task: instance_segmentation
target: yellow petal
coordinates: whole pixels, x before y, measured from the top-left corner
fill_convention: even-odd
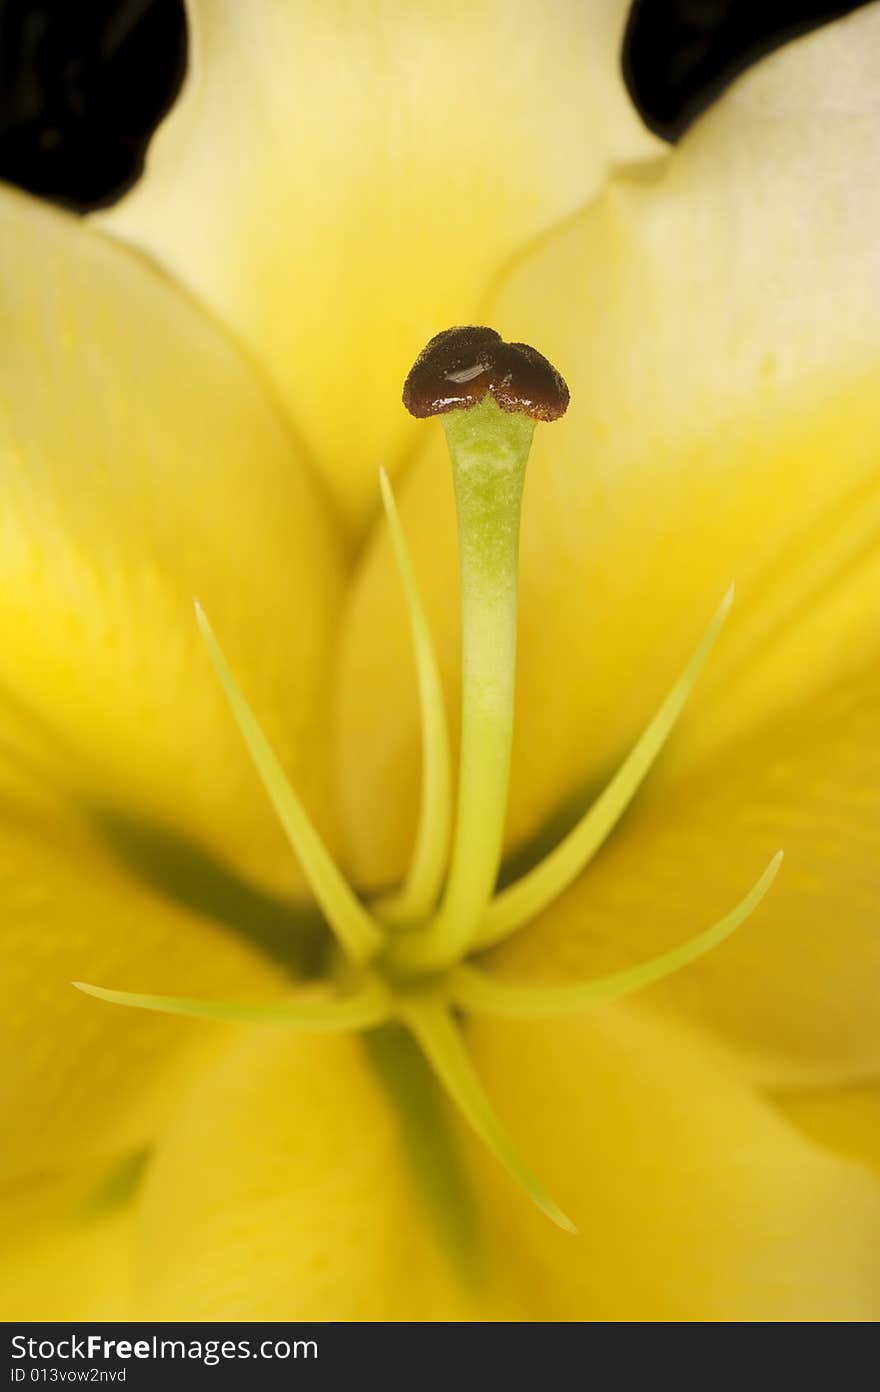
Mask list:
[[[718,1029],[743,1050],[750,1066],[770,1082],[816,1080],[874,1071],[880,1054],[878,896],[877,807],[880,784],[880,686],[874,673],[844,681],[738,742],[687,778],[658,780],[583,877],[509,952],[506,967],[514,980],[584,980],[633,965],[655,952],[671,949],[707,925],[744,891],[765,857],[777,846],[785,847],[786,861],[772,892],[755,917],[727,943],[650,993],[653,1003],[684,1009]]]
[[[829,1157],[803,1139],[771,1106],[747,1091],[692,1039],[619,1010],[607,1009],[579,1020],[514,1025],[476,1021],[470,1032],[476,1062],[499,1113],[578,1226],[580,1239],[557,1232],[475,1151],[483,1196],[510,1264],[533,1293],[532,1318],[630,1321],[875,1320],[880,1308],[880,1184],[858,1167]]]
[[[646,1004],[683,1011],[721,1032],[740,1049],[751,1071],[773,1085],[816,1083],[876,1072],[880,1051],[880,934],[877,921],[880,869],[877,853],[878,804],[880,800],[880,683],[875,672],[839,684],[748,735],[688,777],[659,779],[580,881],[509,950],[505,967],[519,979],[537,974],[549,979],[581,980],[612,970],[685,940],[745,890],[764,857],[779,845],[786,855],[773,889],[751,919],[724,944],[645,994]]]
[[[621,82],[618,55],[627,6],[622,0],[548,0],[537,17],[528,0],[423,0],[365,5],[355,0],[251,0],[191,0],[191,71],[181,97],[151,148],[146,177],[103,223],[155,255],[237,330],[262,361],[352,525],[377,508],[376,465],[381,459],[393,472],[412,432],[398,397],[407,369],[429,336],[452,323],[473,321],[491,278],[515,250],[574,210],[593,193],[610,161],[644,158],[659,146],[642,128]]]
[[[446,1239],[430,1219],[404,1125],[359,1039],[297,1036],[283,1029],[254,1031],[224,1057],[188,1099],[151,1168],[140,1216],[138,1263],[144,1279],[138,1313],[141,1318],[377,1320],[500,1318],[505,1310],[502,1274],[462,1270],[451,1224]],[[423,1112],[427,1098],[409,1092],[412,1113]],[[465,1219],[466,1235],[473,1239],[478,1216]],[[423,1149],[416,1164],[428,1164]]]
[[[779,1104],[791,1121],[815,1141],[829,1151],[855,1161],[880,1175],[880,1086],[875,1082],[871,1084],[796,1094],[781,1098]]]
[[[556,432],[541,431],[533,463],[524,543],[526,655],[519,711],[521,747],[535,750],[512,822],[523,831],[611,764],[680,662],[684,633],[695,633],[733,579],[738,587],[731,619],[689,714],[681,763],[693,764],[862,668],[876,652],[880,574],[875,541],[880,522],[880,403],[874,386],[880,361],[880,266],[874,229],[880,221],[880,186],[873,176],[880,153],[876,79],[880,6],[873,5],[778,52],[749,73],[694,128],[657,181],[618,180],[593,209],[515,275],[498,304],[569,373],[574,406]],[[540,655],[527,639],[540,630]]]
[[[878,813],[877,712],[880,492],[880,275],[875,230],[880,221],[875,74],[880,8],[872,6],[775,54],[747,75],[695,126],[658,176],[616,180],[598,202],[516,269],[498,302],[498,327],[545,350],[572,383],[572,406],[564,422],[538,431],[526,490],[519,687],[508,845],[520,848],[558,817],[561,831],[612,772],[667,689],[731,580],[738,596],[720,645],[636,811],[567,902],[554,961],[578,973],[623,967],[698,932],[745,889],[770,854],[784,847],[786,866],[770,899],[743,934],[667,988],[775,1068],[846,1072],[876,1066],[878,1054]],[[418,719],[406,673],[405,631],[386,538],[380,537],[365,562],[349,613],[337,747],[347,816],[361,876],[382,883],[400,872],[414,798]],[[438,438],[412,479],[400,509],[452,698],[457,680],[454,541],[448,470]],[[369,639],[383,633],[382,669]]]
[[[133,1208],[128,1180],[134,1177],[135,1164],[128,1160],[112,1171],[77,1172],[8,1184],[0,1190],[0,1314],[4,1321],[52,1321],[123,1320],[132,1318],[133,1271],[132,1266]]]
[[[607,1009],[582,1021],[514,1026],[484,1023],[471,1029],[476,1061],[494,1102],[534,1165],[551,1178],[576,1216],[581,1236],[558,1232],[465,1130],[453,1137],[469,1186],[467,1230],[478,1244],[482,1265],[466,1275],[450,1256],[449,1239],[432,1223],[404,1141],[405,1131],[359,1041],[260,1033],[242,1039],[189,1096],[149,1172],[139,1216],[139,1317],[239,1319],[793,1319],[868,1318],[877,1314],[880,1187],[859,1169],[821,1153],[687,1037]]]
[[[182,1087],[232,1034],[231,1027],[181,1020],[113,1007],[80,994],[70,982],[83,977],[109,987],[255,1000],[277,997],[290,983],[228,925],[199,919],[139,884],[94,837],[14,802],[0,806],[0,1170],[3,1175],[26,1172],[108,1156],[145,1143],[154,1135]]]
[[[196,841],[205,852],[288,887],[302,882],[224,700],[195,623],[193,596],[201,599],[252,702],[311,811],[322,819],[323,670],[341,590],[341,563],[336,538],[286,429],[250,367],[207,319],[142,260],[77,220],[10,191],[0,191],[0,313],[4,327],[0,359],[0,747],[56,789],[99,810]]]

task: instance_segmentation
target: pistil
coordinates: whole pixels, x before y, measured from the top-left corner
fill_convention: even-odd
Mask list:
[[[393,945],[396,964],[418,970],[436,970],[460,960],[474,941],[491,900],[500,864],[508,788],[513,722],[516,656],[519,530],[526,467],[537,420],[557,419],[568,405],[568,391],[558,373],[540,354],[524,345],[505,344],[492,329],[468,328],[447,331],[431,341],[416,363],[404,387],[404,403],[416,416],[442,414],[453,471],[460,556],[462,639],[461,741],[455,830],[447,883],[439,912],[425,928]]]

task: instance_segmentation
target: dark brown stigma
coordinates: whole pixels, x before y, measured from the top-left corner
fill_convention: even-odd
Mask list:
[[[505,342],[497,332],[487,327],[466,326],[450,328],[433,337],[419,355],[404,384],[403,404],[414,417],[421,418],[476,406],[490,393],[500,408],[508,412],[525,414],[538,421],[551,421],[563,416],[569,404],[569,390],[563,378],[544,356],[526,344]]]

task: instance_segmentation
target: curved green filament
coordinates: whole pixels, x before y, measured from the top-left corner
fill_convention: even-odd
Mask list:
[[[195,602],[196,615],[207,651],[224,690],[231,709],[260,778],[325,918],[351,959],[356,963],[365,963],[381,946],[384,940],[380,930],[349,887],[308,816],[237,683],[200,604]]]
[[[495,978],[479,968],[463,965],[453,973],[450,990],[458,1005],[471,1011],[509,1018],[545,1018],[579,1011],[594,1004],[618,999],[657,982],[689,965],[723,942],[752,914],[767,893],[777,874],[783,855],[781,850],[772,859],[760,878],[736,907],[714,925],[681,945],[642,964],[582,983],[526,986]]]
[[[440,1000],[426,997],[416,1002],[411,1002],[400,1009],[400,1017],[412,1033],[454,1104],[458,1107],[481,1140],[541,1210],[558,1226],[571,1233],[578,1231],[532,1173],[489,1103],[451,1014]]]
[[[422,753],[420,814],[411,863],[405,881],[398,892],[374,904],[372,909],[387,923],[404,925],[426,919],[436,906],[446,867],[451,821],[451,764],[445,704],[435,652],[390,483],[384,469],[380,469],[381,492],[393,547],[406,601],[416,665],[420,702]]]
[[[386,1021],[390,1014],[390,995],[378,982],[372,983],[348,997],[328,1000],[290,998],[260,1003],[247,1003],[144,994],[110,989],[76,981],[72,985],[82,992],[110,1003],[167,1014],[219,1021],[251,1023],[278,1023],[316,1032],[345,1032],[372,1028]]]
[[[488,394],[480,405],[443,416],[454,474],[460,556],[462,628],[462,720],[457,809],[449,875],[441,906],[435,919],[423,930],[400,941],[399,963],[406,968],[435,969],[452,964],[468,950],[483,918],[497,878],[506,810],[513,718],[516,647],[519,525],[525,470],[535,424],[529,417],[502,411]]]
[[[645,778],[677,720],[714,646],[733,601],[735,588],[731,585],[688,663],[635,745],[597,799],[573,829],[536,867],[497,896],[489,906],[476,938],[476,947],[486,948],[504,939],[535,917],[559,896],[583,870],[614,828]]]

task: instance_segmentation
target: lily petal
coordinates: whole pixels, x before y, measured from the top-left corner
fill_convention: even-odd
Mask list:
[[[132,1317],[133,1279],[132,1263],[134,1212],[132,1200],[112,1172],[97,1171],[15,1182],[0,1188],[0,1307],[4,1321],[50,1320],[54,1321],[123,1320]]]
[[[220,861],[289,890],[302,883],[228,710],[199,635],[191,602],[197,593],[221,628],[237,673],[315,817],[326,820],[322,789],[324,668],[341,591],[341,552],[329,519],[274,407],[249,366],[208,320],[141,259],[77,220],[12,191],[0,190],[0,313],[4,327],[0,355],[0,748],[34,777],[93,812],[186,838]]]
[[[408,1162],[399,1118],[357,1038],[293,1036],[288,1030],[259,1030],[246,1035],[199,1083],[160,1147],[147,1183],[141,1212],[139,1264],[145,1284],[143,1318],[377,1320],[505,1318],[499,1277],[464,1275],[421,1205],[417,1179]]]
[[[637,809],[587,874],[503,955],[502,971],[523,978],[580,980],[638,962],[642,954],[670,948],[697,928],[713,896],[733,895],[749,861],[781,843],[785,848],[785,870],[751,920],[725,943],[643,995],[649,1008],[682,1012],[719,1032],[738,1049],[750,1074],[772,1087],[820,1085],[875,1074],[880,1058],[880,936],[876,911],[880,884],[876,842],[880,784],[880,684],[875,673],[865,673],[754,732],[689,777],[676,778],[672,769]]]
[[[375,461],[396,470],[413,426],[399,409],[399,387],[423,342],[446,324],[472,321],[492,278],[513,253],[593,195],[610,161],[644,158],[662,146],[641,127],[620,79],[618,53],[628,5],[620,0],[547,0],[538,19],[526,0],[425,0],[364,5],[357,0],[251,0],[190,0],[191,66],[183,94],[154,141],[145,178],[101,223],[155,255],[226,321],[261,359],[352,526],[375,509]]]
[[[497,301],[498,328],[547,350],[572,385],[572,410],[536,439],[524,507],[519,682],[508,845],[524,853],[570,827],[620,761],[673,678],[731,577],[738,583],[736,608],[673,741],[630,815],[565,903],[555,946],[535,948],[531,965],[580,977],[625,966],[681,941],[777,846],[786,849],[786,876],[744,934],[662,989],[666,997],[724,1028],[769,1075],[861,1072],[876,1067],[880,1043],[876,904],[880,890],[877,672],[880,668],[880,396],[880,293],[877,68],[880,8],[875,4],[778,52],[748,73],[698,122],[659,173],[615,180],[593,206],[522,261]],[[405,670],[405,635],[386,538],[379,536],[364,564],[348,615],[338,745],[345,811],[362,879],[392,880],[405,860],[404,832],[413,800],[418,710],[402,684],[393,693],[369,649],[370,635],[382,631],[385,672]],[[451,489],[438,438],[411,479],[400,509],[450,695],[457,680],[457,621],[448,600],[456,569]],[[382,796],[395,818],[364,814]],[[354,767],[353,746],[369,753]]]
[[[229,1027],[104,1006],[75,990],[71,980],[91,977],[116,987],[159,992],[170,988],[196,996],[221,997],[238,994],[252,1000],[276,1000],[290,989],[290,981],[235,933],[186,912],[137,882],[98,838],[73,825],[24,808],[18,801],[0,804],[0,1053],[0,1174],[34,1174],[59,1164],[101,1159],[149,1143],[182,1088],[233,1032]]]
[[[830,1152],[857,1162],[880,1175],[880,1085],[875,1081],[859,1086],[795,1094],[781,1098],[779,1103],[791,1121],[813,1140]]]
[[[472,1026],[475,1057],[512,1132],[535,1166],[552,1174],[583,1235],[558,1232],[462,1124],[454,1138],[474,1206],[467,1231],[479,1242],[480,1262],[467,1274],[457,1267],[433,1225],[407,1166],[397,1118],[358,1041],[255,1032],[239,1041],[188,1098],[149,1171],[140,1212],[138,1263],[146,1282],[144,1317],[275,1319],[844,1319],[877,1317],[880,1183],[810,1144],[769,1105],[755,1097],[686,1036],[607,1009],[580,1022]]]
[[[859,1167],[828,1156],[800,1136],[773,1108],[740,1085],[711,1055],[666,1024],[658,1028],[626,1012],[608,1008],[577,1021],[509,1025],[476,1021],[469,1032],[477,1066],[483,1071],[500,1113],[535,1167],[547,1174],[584,1236],[581,1242],[561,1235],[520,1201],[509,1181],[490,1174],[483,1157],[474,1152],[484,1199],[511,1265],[534,1294],[533,1318],[631,1321],[844,1320],[876,1318],[880,1305],[880,1184]]]

